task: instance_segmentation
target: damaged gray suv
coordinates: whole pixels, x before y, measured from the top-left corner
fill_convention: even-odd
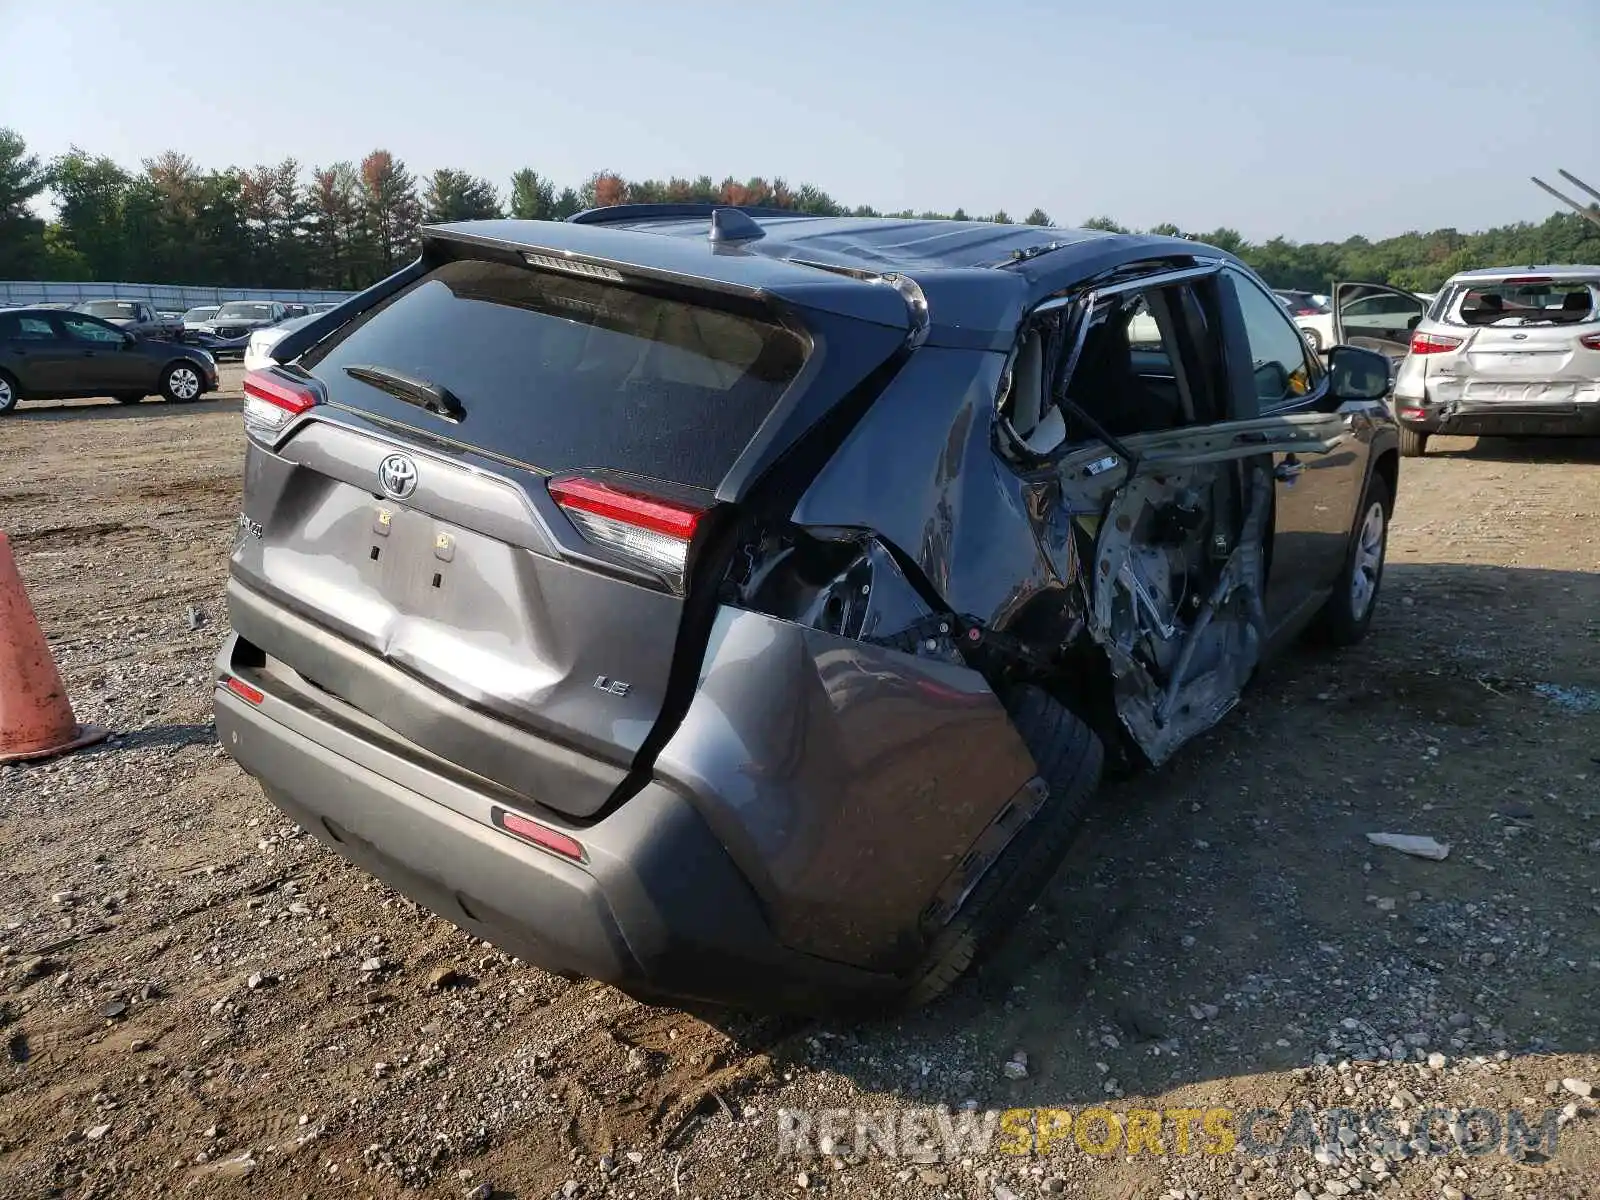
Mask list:
[[[217,725],[223,745],[281,809],[340,853],[456,924],[544,968],[602,979],[642,998],[794,1011],[914,1003],[942,992],[1025,911],[1058,864],[1107,765],[1159,764],[1228,712],[1263,659],[1309,629],[1336,645],[1357,642],[1374,616],[1399,462],[1382,355],[1342,346],[1321,362],[1264,283],[1228,253],[1186,240],[975,223],[823,218],[702,206],[617,206],[558,223],[490,220],[426,229],[419,261],[282,340],[278,365],[246,377],[247,479],[228,591],[233,631],[218,658]]]

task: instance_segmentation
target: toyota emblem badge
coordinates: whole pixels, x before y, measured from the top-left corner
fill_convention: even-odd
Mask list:
[[[418,474],[416,463],[406,455],[395,453],[383,459],[378,468],[379,483],[384,493],[393,499],[404,500],[414,493],[417,484]]]

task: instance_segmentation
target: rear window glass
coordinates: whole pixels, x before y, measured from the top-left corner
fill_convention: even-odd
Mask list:
[[[1566,324],[1590,321],[1595,316],[1594,287],[1582,282],[1511,282],[1457,285],[1452,302],[1456,321],[1468,325]]]
[[[443,265],[301,360],[327,385],[333,401],[545,470],[608,468],[709,489],[721,481],[803,365],[806,345],[798,335],[772,322],[596,280],[541,272],[502,263],[459,261]],[[388,368],[448,389],[466,411],[454,425],[345,373],[358,365]]]
[[[131,302],[105,301],[95,301],[82,304],[77,310],[86,314],[108,319],[132,319],[138,315],[137,306]]]

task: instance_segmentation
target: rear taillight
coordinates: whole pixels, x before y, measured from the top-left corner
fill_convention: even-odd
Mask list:
[[[320,396],[313,386],[287,377],[270,369],[247,372],[243,384],[244,398],[243,415],[247,426],[266,433],[276,433],[292,420],[320,402]]]
[[[1422,355],[1448,352],[1459,348],[1462,343],[1462,339],[1436,334],[1416,332],[1411,339],[1410,350],[1412,354]]]
[[[667,575],[674,584],[680,583],[687,565],[690,545],[705,509],[588,477],[566,477],[550,481],[549,492],[586,540],[641,565]]]
[[[1600,350],[1600,333],[1581,336],[1579,341],[1582,346],[1588,349],[1595,350]]]

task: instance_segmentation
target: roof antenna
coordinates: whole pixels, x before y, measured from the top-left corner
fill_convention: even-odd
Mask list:
[[[765,237],[765,231],[754,219],[740,209],[732,207],[719,207],[712,210],[710,222],[709,240],[713,243],[751,241]]]

